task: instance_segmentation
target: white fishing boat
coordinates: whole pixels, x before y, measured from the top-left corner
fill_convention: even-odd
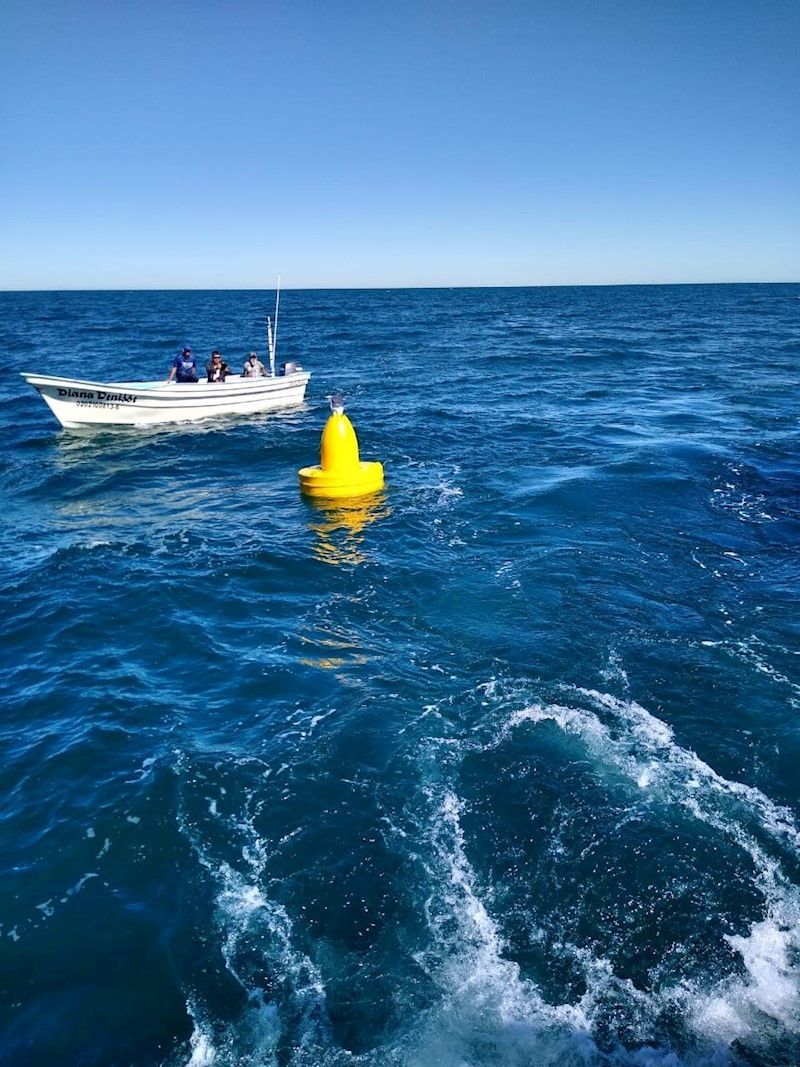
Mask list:
[[[64,428],[109,425],[146,425],[193,420],[219,415],[246,415],[295,406],[303,403],[310,373],[297,369],[281,375],[256,378],[227,375],[225,382],[199,383],[131,382],[104,383],[26,373],[22,375],[39,393]]]
[[[29,373],[21,375],[41,396],[64,428],[80,428],[93,426],[142,425],[199,420],[211,416],[252,414],[292,407],[303,403],[310,374],[293,362],[284,363],[276,374],[275,359],[279,298],[279,289],[276,295],[275,321],[266,319],[270,362],[270,375],[253,378],[228,374],[224,381],[183,383],[173,381],[103,382]]]

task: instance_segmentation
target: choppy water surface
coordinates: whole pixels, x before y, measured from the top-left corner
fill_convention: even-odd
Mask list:
[[[800,286],[702,287],[284,293],[280,348],[314,372],[306,407],[286,414],[165,429],[78,434],[61,432],[43,404],[12,372],[0,384],[3,427],[2,694],[0,793],[0,1059],[9,1063],[442,1067],[786,1065],[800,1063],[800,651],[798,615]],[[0,294],[5,366],[111,379],[157,377],[185,339],[203,356],[216,344],[233,363],[262,342],[269,295],[252,293]],[[327,392],[344,389],[365,457],[385,460],[388,489],[374,502],[322,509],[299,498],[295,470],[316,458]]]

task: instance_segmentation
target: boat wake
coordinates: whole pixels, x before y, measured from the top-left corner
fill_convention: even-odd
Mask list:
[[[800,892],[793,878],[800,852],[800,833],[791,812],[751,786],[724,778],[692,751],[678,744],[670,726],[636,702],[588,688],[565,688],[562,703],[527,703],[510,710],[508,694],[489,682],[479,690],[487,717],[465,736],[424,736],[433,716],[417,716],[406,753],[417,765],[418,789],[382,815],[387,845],[404,858],[408,910],[416,916],[396,937],[409,958],[371,961],[413,979],[417,991],[398,989],[398,1000],[411,1006],[365,1051],[351,1051],[330,1020],[325,950],[288,899],[280,904],[281,882],[271,874],[275,853],[256,829],[256,819],[240,812],[230,825],[242,847],[239,864],[214,857],[195,828],[185,827],[201,866],[214,885],[214,944],[228,975],[239,988],[239,1008],[221,1019],[218,998],[186,992],[195,1032],[177,1062],[193,1066],[241,1064],[425,1067],[520,1067],[524,1064],[597,1067],[708,1067],[791,1064],[800,1058]],[[499,781],[493,795],[469,794],[469,762],[500,759],[509,774],[523,777],[523,752],[532,745],[560,743],[566,767],[577,762],[615,798],[618,836],[635,833],[645,818],[660,820],[669,832],[698,833],[698,846],[732,845],[751,920],[712,922],[710,931],[682,927],[685,944],[659,944],[659,886],[629,904],[630,928],[614,927],[604,948],[597,939],[580,939],[580,924],[570,920],[591,888],[569,882],[597,841],[579,851],[567,828],[574,814],[559,808],[562,828],[540,842],[540,858],[558,869],[553,900],[530,893],[540,882],[536,854],[506,865],[503,841],[493,862],[487,861],[479,815],[515,787],[512,778]],[[701,894],[707,909],[719,887],[698,858],[697,870],[663,886],[662,896],[690,915],[693,895]],[[641,951],[650,961],[645,970],[625,965]],[[557,897],[572,898],[567,909]]]

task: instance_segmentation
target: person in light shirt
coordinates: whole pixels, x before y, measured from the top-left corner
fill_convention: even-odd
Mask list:
[[[247,378],[255,378],[267,375],[266,369],[264,365],[259,359],[256,352],[250,352],[243,368],[242,377]]]

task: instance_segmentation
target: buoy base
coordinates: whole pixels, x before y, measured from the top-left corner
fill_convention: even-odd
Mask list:
[[[374,493],[383,488],[384,482],[383,464],[379,462],[361,462],[357,465],[346,470],[323,470],[320,466],[306,467],[298,470],[301,490],[306,496],[322,498],[354,498]]]

